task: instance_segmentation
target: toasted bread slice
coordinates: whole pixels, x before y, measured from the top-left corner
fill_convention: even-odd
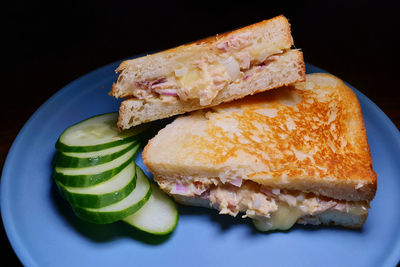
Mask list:
[[[319,219],[319,223],[328,223],[328,218],[339,218],[330,222],[351,227],[360,227],[367,217],[369,204],[376,192],[376,175],[372,168],[372,163],[360,106],[355,94],[340,79],[328,74],[311,74],[306,76],[306,82],[262,93],[180,117],[160,131],[146,146],[143,153],[144,162],[153,173],[161,188],[178,199],[182,196],[195,199],[203,198],[224,213],[235,215],[239,212],[255,211],[251,206],[232,205],[235,201],[225,192],[233,192],[238,196],[251,187],[251,193],[237,198],[247,203],[253,201],[254,195],[265,197],[273,196],[278,207],[274,211],[286,209],[279,208],[279,202],[291,208],[290,200],[299,196],[302,201],[309,199],[308,209],[301,211],[296,221],[305,223]],[[247,216],[259,219],[260,211],[256,210],[255,215],[250,212]],[[340,223],[348,219],[354,223],[348,224]],[[263,213],[266,218],[271,214],[267,211]],[[281,194],[267,194],[276,190]],[[222,192],[222,197],[218,197],[216,192]],[[279,200],[283,196],[287,201]]]
[[[117,70],[120,74],[110,93],[114,97],[122,97],[128,99],[121,104],[118,126],[123,130],[142,123],[212,106],[248,95],[304,80],[305,72],[304,60],[301,52],[297,50],[290,50],[293,44],[289,23],[283,15],[227,33],[181,46],[148,56],[122,62]]]

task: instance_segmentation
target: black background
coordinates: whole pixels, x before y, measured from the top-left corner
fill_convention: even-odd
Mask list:
[[[70,82],[94,69],[118,60],[153,51],[162,50],[279,15],[284,14],[291,22],[293,35],[296,47],[303,50],[306,62],[320,67],[350,83],[365,94],[382,109],[400,129],[400,85],[395,82],[399,79],[400,9],[395,1],[293,1],[273,1],[166,1],[162,2],[148,1],[85,1],[51,2],[17,1],[1,5],[2,67],[0,74],[2,87],[0,105],[0,147],[1,151],[0,168],[2,168],[8,151],[17,133],[33,112],[51,96]],[[13,263],[18,264],[17,258],[9,245],[2,228],[1,241],[6,248],[2,251],[2,264],[8,259]]]

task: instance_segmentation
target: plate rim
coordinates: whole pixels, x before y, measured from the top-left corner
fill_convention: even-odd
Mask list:
[[[16,155],[15,151],[24,136],[25,133],[35,119],[42,111],[59,97],[66,93],[71,87],[74,87],[86,80],[90,80],[91,76],[99,75],[97,73],[111,68],[115,70],[118,64],[124,60],[118,60],[95,69],[87,73],[72,81],[57,91],[39,106],[24,124],[13,141],[5,159],[1,175],[0,186],[0,207],[3,226],[8,240],[17,257],[22,264],[31,266],[32,265],[36,266],[37,263],[26,248],[17,231],[12,224],[11,216],[9,212],[7,199],[4,198],[5,192],[10,179],[8,173],[10,168],[10,163]],[[362,97],[363,101],[367,102],[385,125],[396,141],[398,147],[400,150],[400,132],[388,116],[371,100],[363,93],[347,82],[344,81],[353,91],[358,97]],[[397,264],[400,259],[400,238],[398,238],[396,243],[388,257],[381,266],[393,266]],[[331,73],[310,63],[305,63],[307,69],[312,69],[312,73],[318,72],[327,73]]]

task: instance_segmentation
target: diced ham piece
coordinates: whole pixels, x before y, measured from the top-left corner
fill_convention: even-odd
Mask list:
[[[296,206],[297,202],[297,201],[296,197],[292,196],[293,195],[284,194],[280,194],[279,197],[280,200],[284,201],[290,205],[288,206]]]

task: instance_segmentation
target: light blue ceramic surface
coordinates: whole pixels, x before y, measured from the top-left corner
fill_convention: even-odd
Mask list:
[[[256,232],[249,221],[218,215],[215,211],[197,208],[180,207],[180,218],[177,228],[170,238],[157,244],[145,240],[123,223],[107,225],[95,225],[84,222],[75,217],[68,205],[59,195],[51,179],[51,160],[55,151],[54,145],[61,132],[68,126],[94,115],[117,110],[120,103],[107,94],[116,76],[114,72],[118,62],[94,71],[73,82],[61,90],[40,107],[24,126],[12,146],[3,169],[1,184],[1,212],[6,232],[13,247],[23,264],[29,266],[216,266],[394,266],[400,258],[400,133],[381,110],[365,96],[354,89],[361,103],[375,170],[378,174],[378,192],[372,203],[369,217],[362,230],[347,230],[340,228],[308,227],[296,226],[289,232],[277,232],[266,234]],[[323,71],[308,64],[307,73]],[[136,161],[144,168],[140,157]]]

